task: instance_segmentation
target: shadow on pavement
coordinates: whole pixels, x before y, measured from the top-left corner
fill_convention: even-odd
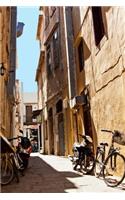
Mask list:
[[[58,171],[53,168],[40,158],[38,157],[31,157],[29,165],[29,168],[26,170],[25,175],[26,176],[20,177],[20,182],[17,184],[15,180],[8,185],[2,187],[1,190],[2,193],[63,193],[67,192],[64,190],[69,189],[77,189],[76,185],[72,183],[66,178],[76,177],[80,177],[80,175],[72,172],[64,171]]]

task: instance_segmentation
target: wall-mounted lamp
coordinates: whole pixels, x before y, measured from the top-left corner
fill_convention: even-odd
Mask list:
[[[3,76],[5,72],[6,69],[5,68],[3,63],[1,63],[0,66],[0,75]]]
[[[0,66],[0,74],[2,77],[5,73],[6,69],[4,66],[4,63],[1,63]],[[10,70],[12,71],[8,71],[9,73],[14,72],[14,70]]]
[[[23,33],[23,29],[25,24],[22,22],[18,22],[18,24],[16,28],[16,33],[17,37],[20,37]]]

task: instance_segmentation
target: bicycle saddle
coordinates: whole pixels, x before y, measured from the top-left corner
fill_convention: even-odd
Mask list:
[[[104,142],[100,143],[100,145],[104,146],[108,146],[108,143],[102,143]]]

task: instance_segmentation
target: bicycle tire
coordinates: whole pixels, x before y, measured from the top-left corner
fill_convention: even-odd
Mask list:
[[[84,158],[81,162],[81,170],[83,173],[84,174],[89,174],[93,171],[95,164],[95,160],[93,155],[86,155],[85,153]]]
[[[1,172],[0,181],[1,185],[7,185],[8,184],[13,180],[14,176],[14,171],[13,166],[10,160],[8,158],[7,160],[5,156],[1,156]]]
[[[103,170],[103,177],[105,182],[107,186],[114,187],[118,186],[123,180],[125,177],[125,157],[121,154],[117,152],[113,152],[115,153],[110,154],[107,158],[104,163]],[[111,160],[113,161],[112,165],[113,165],[115,166],[111,166]],[[117,170],[119,171],[116,171]]]
[[[78,151],[74,151],[72,161],[72,165],[74,170],[78,170],[79,162],[79,152]]]
[[[12,162],[14,173],[14,177],[16,178],[16,182],[19,183],[19,176],[18,171],[14,158],[12,156]]]
[[[101,152],[97,152],[96,159],[95,160],[95,164],[94,171],[95,177],[99,178],[100,174],[101,175],[103,163],[103,156]]]

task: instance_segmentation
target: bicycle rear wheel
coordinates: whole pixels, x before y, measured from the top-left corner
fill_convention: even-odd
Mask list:
[[[94,160],[94,156],[92,155],[84,155],[84,158],[81,162],[81,169],[84,175],[85,174],[89,174],[93,171],[95,163]]]
[[[3,156],[2,154],[1,159],[1,172],[0,181],[1,185],[7,185],[8,184],[13,180],[14,176],[14,172],[13,167],[11,162],[8,158],[7,159],[5,155]]]
[[[111,187],[115,187],[119,185],[123,180],[125,176],[125,160],[124,156],[117,152],[115,152],[108,156],[104,164],[103,169],[103,177],[106,184]]]
[[[97,178],[100,178],[98,177],[102,174],[101,171],[102,173],[103,159],[103,154],[100,152],[98,152],[96,156],[95,167],[94,169],[94,173]]]
[[[16,159],[15,161],[16,157],[14,160],[14,157],[12,157],[13,168],[14,172],[14,177],[16,178],[16,182],[19,183],[19,178],[18,169],[16,165]]]

